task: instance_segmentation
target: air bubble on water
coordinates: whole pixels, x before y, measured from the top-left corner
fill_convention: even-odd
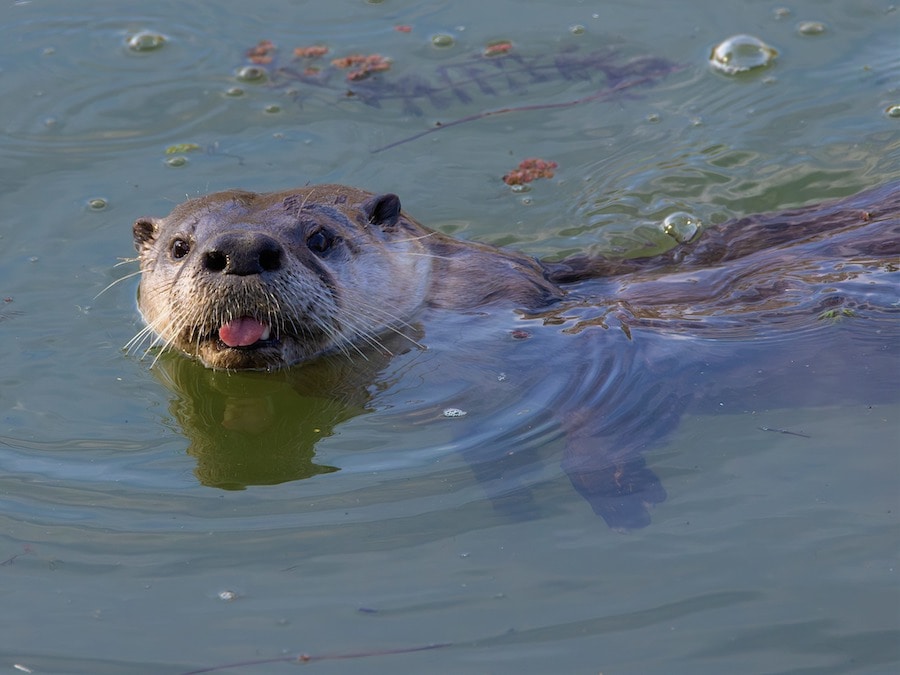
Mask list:
[[[888,106],[885,110],[886,115],[891,118],[900,118],[900,104],[893,104]]]
[[[436,34],[431,39],[432,45],[437,48],[448,48],[454,46],[455,41],[452,35],[444,34]]]
[[[824,23],[816,21],[805,21],[797,24],[797,32],[801,35],[807,36],[823,34],[826,30],[826,27]]]
[[[149,31],[141,31],[129,37],[126,42],[126,46],[131,50],[137,52],[144,52],[157,50],[163,46],[168,39],[163,35]]]
[[[268,77],[265,69],[261,67],[252,65],[242,67],[237,70],[236,75],[237,79],[244,82],[259,82],[263,81]]]
[[[443,417],[453,418],[462,417],[468,414],[467,412],[457,408],[448,408],[443,410]]]
[[[665,218],[661,225],[661,230],[679,243],[687,243],[697,236],[701,228],[701,221],[687,212],[674,212]]]
[[[730,37],[714,47],[710,57],[710,64],[716,69],[728,75],[732,75],[770,66],[775,60],[778,55],[778,51],[754,36],[742,34]]]

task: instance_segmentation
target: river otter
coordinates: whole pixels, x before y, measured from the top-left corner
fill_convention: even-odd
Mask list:
[[[379,345],[380,334],[401,330],[423,306],[455,310],[468,309],[500,300],[535,309],[562,297],[565,291],[551,281],[542,264],[524,255],[456,240],[428,229],[402,212],[398,196],[391,194],[377,196],[346,186],[326,185],[268,194],[234,191],[216,193],[181,204],[165,219],[142,218],[133,227],[141,264],[140,309],[149,327],[163,342],[200,359],[206,366],[224,369],[275,369],[306,361],[329,351],[352,351]]]
[[[763,377],[775,385],[752,396],[783,396],[784,405],[797,403],[796,372],[809,370],[795,359],[798,348],[848,395],[845,374],[869,368],[881,378],[897,365],[894,349],[871,348],[869,362],[832,366],[849,333],[832,330],[827,341],[802,342],[806,327],[841,316],[853,316],[855,329],[886,335],[895,328],[896,272],[900,265],[900,185],[891,184],[830,203],[738,219],[707,228],[700,236],[657,256],[619,261],[581,255],[553,263],[481,244],[459,241],[424,227],[401,211],[399,198],[332,184],[267,194],[229,190],[185,202],[164,219],[140,218],[133,227],[142,273],[138,305],[148,325],[135,339],[178,349],[216,370],[275,370],[333,355],[344,364],[314,387],[316,395],[332,395],[362,410],[367,407],[378,368],[443,329],[439,324],[418,325],[419,318],[515,310],[528,330],[508,330],[518,348],[499,357],[506,371],[520,373],[523,387],[558,388],[550,412],[565,441],[562,465],[575,488],[612,527],[626,529],[648,524],[648,506],[666,497],[642,453],[676,425],[682,413],[699,400],[722,402],[738,382],[743,396]],[[547,341],[520,339],[542,324],[575,335],[567,344],[550,343],[550,349],[578,355],[560,368],[587,368],[574,380],[547,382],[545,370],[527,367],[551,356]],[[509,463],[522,460],[500,440],[465,455],[481,482],[510,485]],[[488,358],[470,343],[483,336],[456,326],[436,367],[467,368],[465,360],[453,361],[454,348],[483,358],[467,374],[477,379]],[[798,336],[797,341],[729,340],[735,333],[729,322]],[[184,418],[197,452],[219,421]],[[736,373],[726,381],[710,381],[705,370],[715,358]],[[586,329],[620,326],[625,340],[609,340]],[[301,382],[308,365],[297,373],[296,390],[313,385]],[[313,425],[326,431],[341,415]],[[232,414],[228,429],[244,422]],[[216,453],[203,451],[208,464]]]
[[[394,194],[375,195],[342,185],[325,185],[267,194],[230,190],[186,201],[164,219],[140,218],[132,228],[142,270],[139,305],[148,329],[163,343],[193,356],[209,367],[224,369],[274,369],[293,365],[332,351],[350,352],[379,345],[379,336],[389,331],[401,331],[423,306],[461,311],[500,302],[531,311],[545,308],[567,296],[564,286],[593,277],[608,277],[676,265],[679,272],[739,260],[757,252],[829,233],[840,233],[829,246],[840,256],[862,251],[882,257],[896,255],[898,238],[886,235],[886,227],[872,227],[889,218],[896,226],[900,190],[888,187],[835,203],[766,216],[744,218],[711,228],[694,244],[684,244],[654,258],[616,261],[578,257],[554,263],[539,261],[519,253],[454,239],[425,227],[401,211],[400,199]],[[709,289],[700,289],[699,295],[716,295]]]

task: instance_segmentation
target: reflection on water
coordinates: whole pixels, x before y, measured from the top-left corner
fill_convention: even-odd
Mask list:
[[[329,386],[315,386],[305,395],[286,382],[250,373],[223,373],[208,370],[179,356],[168,355],[159,359],[154,370],[163,383],[177,394],[170,406],[174,418],[189,441],[188,452],[198,462],[194,473],[202,484],[223,489],[242,489],[249,485],[266,485],[301,479],[337,470],[333,467],[316,464],[314,460],[314,446],[321,438],[333,435],[335,425],[365,410],[360,408],[354,412],[346,401],[334,400]]]

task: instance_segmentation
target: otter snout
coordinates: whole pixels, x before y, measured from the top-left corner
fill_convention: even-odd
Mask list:
[[[200,253],[201,263],[204,269],[210,272],[244,276],[277,271],[282,268],[284,249],[279,242],[267,234],[260,232],[230,231],[218,235],[211,239]]]

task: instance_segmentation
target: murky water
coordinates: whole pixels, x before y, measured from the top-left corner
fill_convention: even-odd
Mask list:
[[[330,180],[399,194],[408,212],[445,232],[553,257],[577,252],[620,253],[662,246],[664,221],[707,223],[839,197],[900,179],[900,119],[887,112],[900,102],[900,13],[888,2],[723,3],[459,2],[149,3],[10,2],[0,10],[0,341],[0,664],[41,673],[172,673],[303,653],[326,657],[307,666],[324,672],[659,673],[888,673],[900,668],[898,346],[895,270],[845,269],[840,288],[859,303],[848,320],[805,320],[800,312],[779,326],[725,320],[711,336],[645,325],[626,337],[610,314],[575,302],[557,324],[501,312],[424,321],[428,350],[402,349],[394,360],[300,372],[217,374],[176,356],[123,352],[138,328],[133,271],[130,224],[139,216],[163,215],[186,196],[229,187],[270,190]],[[660,481],[648,522],[625,533],[609,528],[568,476],[559,410],[597,410],[601,436]],[[714,46],[736,34],[752,34],[779,52],[773,63],[736,76],[717,72],[707,63]],[[329,57],[383,54],[401,87],[383,92],[328,69]],[[501,179],[527,156],[557,161],[556,176],[515,192]],[[305,74],[292,49],[326,44],[325,72]],[[514,45],[501,71],[487,73],[477,54],[507,39]],[[250,64],[245,52],[267,38],[278,46],[272,63]],[[226,672],[294,673],[296,664],[266,663]],[[792,302],[812,311],[834,281],[822,278],[815,294]],[[440,644],[434,650],[378,656],[378,652]],[[248,64],[267,71],[259,80],[238,77]]]

